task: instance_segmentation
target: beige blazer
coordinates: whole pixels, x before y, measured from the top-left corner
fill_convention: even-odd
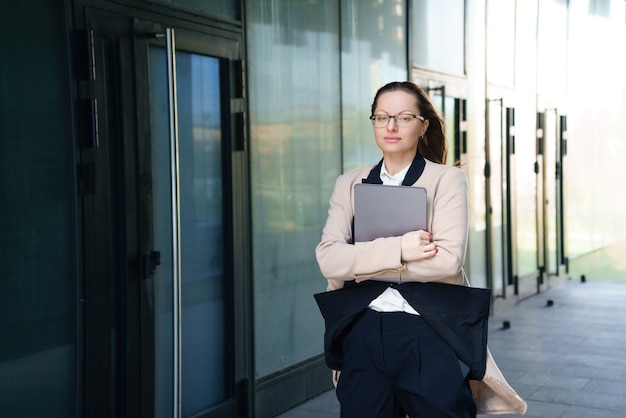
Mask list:
[[[373,166],[365,167],[343,174],[337,178],[331,197],[327,221],[323,230],[321,241],[316,248],[316,257],[321,271],[328,283],[327,290],[341,289],[346,281],[355,280],[359,281],[377,277],[389,277],[389,273],[400,274],[402,281],[438,281],[451,284],[464,285],[463,267],[469,230],[467,181],[464,172],[458,168],[434,163],[427,160],[422,174],[413,186],[425,187],[427,191],[428,230],[433,233],[433,241],[438,249],[437,255],[430,259],[404,263],[401,259],[401,237],[380,238],[369,242],[351,244],[351,229],[354,212],[354,186],[367,177]],[[488,353],[486,373],[482,381],[470,381],[478,412],[482,414],[525,414],[527,407],[526,403],[506,381],[489,352]],[[334,371],[333,380],[337,384],[339,372]]]

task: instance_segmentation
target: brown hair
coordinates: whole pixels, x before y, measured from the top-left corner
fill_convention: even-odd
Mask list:
[[[416,97],[417,106],[422,117],[429,120],[428,129],[418,143],[418,153],[423,157],[436,163],[445,164],[447,156],[447,144],[445,136],[445,123],[434,107],[429,96],[422,88],[411,82],[406,81],[404,82],[391,82],[385,85],[378,90],[371,106],[371,112],[373,115],[376,109],[379,96],[385,93],[395,91],[403,91],[407,93],[412,94]]]

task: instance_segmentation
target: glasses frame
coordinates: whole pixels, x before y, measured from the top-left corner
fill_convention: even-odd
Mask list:
[[[415,119],[420,119],[423,123],[425,120],[424,116],[409,113],[401,113],[396,115],[378,114],[372,114],[369,118],[372,122],[373,126],[377,128],[383,128],[388,126],[390,120],[393,118],[397,126],[404,127],[409,127],[413,125]],[[413,118],[411,123],[407,125],[403,125],[398,123],[397,116],[412,116]],[[385,125],[376,126],[376,118],[380,116],[385,116],[389,118]]]

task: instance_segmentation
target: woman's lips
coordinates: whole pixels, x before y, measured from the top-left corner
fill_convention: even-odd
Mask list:
[[[384,137],[385,141],[390,142],[397,142],[401,140],[401,138],[397,136],[386,136]]]

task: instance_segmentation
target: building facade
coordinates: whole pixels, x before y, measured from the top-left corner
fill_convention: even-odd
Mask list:
[[[474,286],[493,288],[495,310],[500,300],[521,299],[542,292],[554,277],[621,278],[626,234],[626,199],[618,185],[625,172],[626,61],[620,48],[626,40],[626,9],[624,0],[149,0],[30,0],[1,6],[0,117],[0,260],[3,274],[0,283],[0,411],[10,417],[272,417],[332,387],[322,354],[323,322],[312,295],[326,288],[313,255],[326,217],[333,180],[341,173],[379,160],[367,111],[376,90],[388,81],[411,80],[426,88],[447,122],[450,160],[465,170],[470,188],[470,243],[465,268]]]

